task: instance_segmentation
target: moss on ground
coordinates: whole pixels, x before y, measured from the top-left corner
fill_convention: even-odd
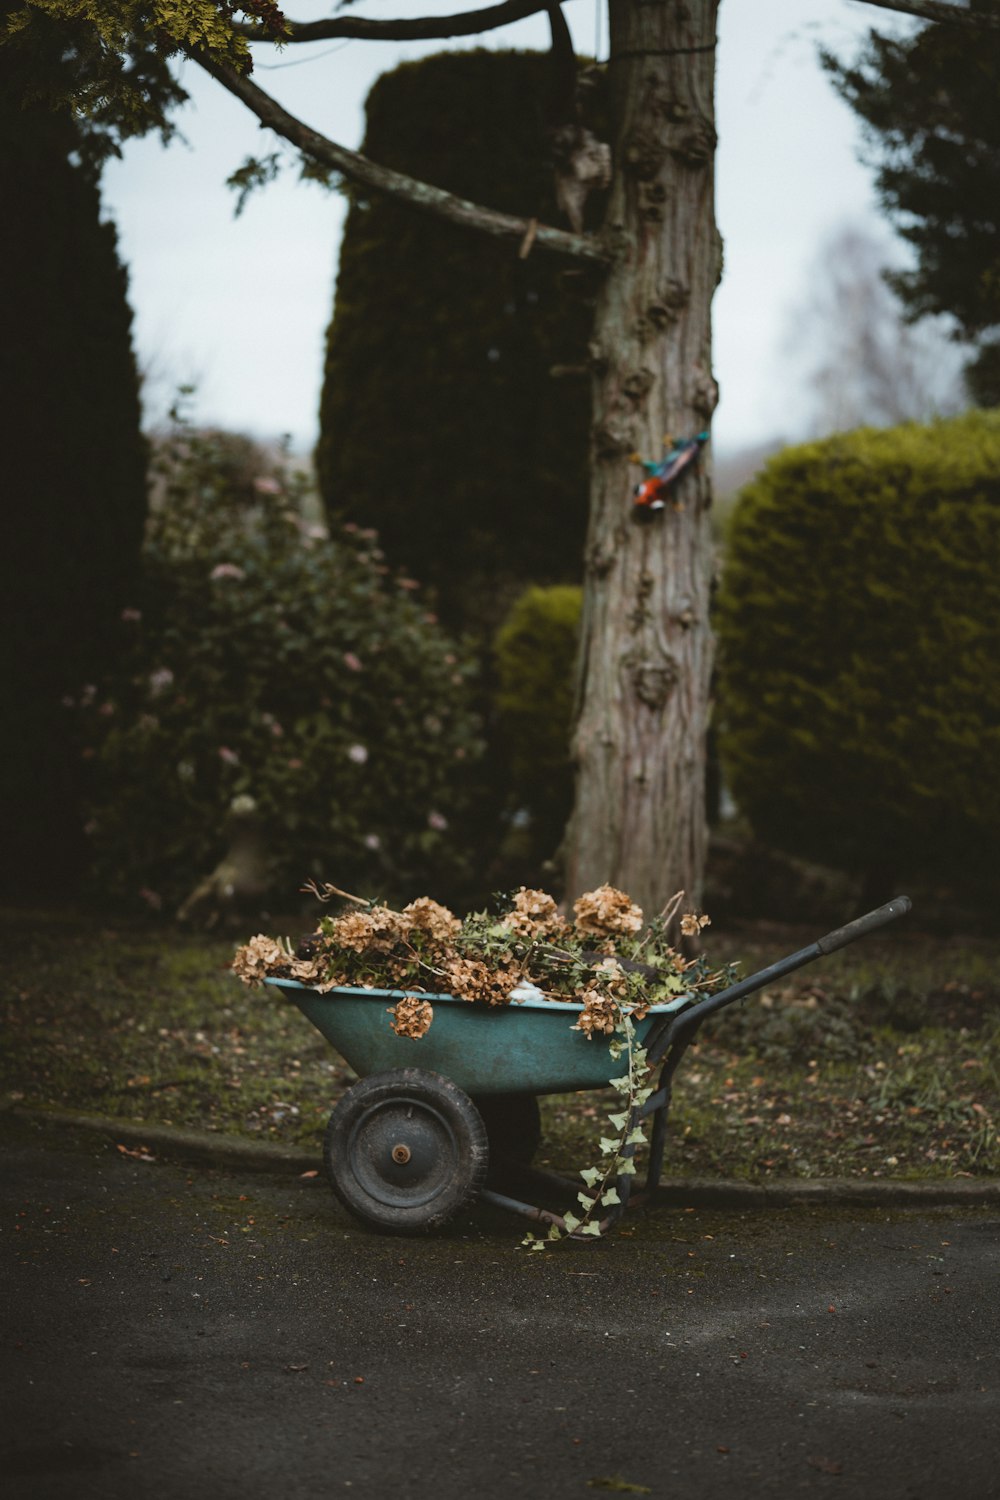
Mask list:
[[[904,1178],[1000,1174],[1000,940],[939,940],[911,934],[872,939],[840,952],[713,1020],[678,1072],[665,1167],[666,1174],[747,1178],[837,1176]],[[228,971],[237,939],[180,933],[164,926],[104,925],[80,914],[0,911],[8,955],[1,1011],[5,1040],[0,1059],[0,1085],[8,1099],[142,1121],[180,1125],[317,1146],[330,1109],[355,1075],[297,1010],[261,990],[246,990]],[[612,1095],[598,1092],[543,1099],[543,1163],[571,1171],[594,1162]],[[807,942],[813,934],[757,926],[712,935],[711,955],[721,961],[742,955],[750,971]]]

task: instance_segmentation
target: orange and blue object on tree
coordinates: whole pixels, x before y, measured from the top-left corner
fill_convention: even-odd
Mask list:
[[[658,462],[636,460],[646,472],[646,479],[634,487],[633,496],[635,505],[655,512],[665,507],[667,492],[681,474],[698,460],[703,445],[708,441],[709,433],[704,431],[689,439],[669,440],[670,446]]]

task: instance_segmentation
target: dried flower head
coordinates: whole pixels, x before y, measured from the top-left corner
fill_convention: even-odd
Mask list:
[[[613,1033],[620,1014],[619,1006],[614,999],[595,988],[589,988],[580,995],[584,1007],[577,1022],[571,1029],[583,1032],[588,1040],[592,1040],[594,1033],[609,1035]]]
[[[680,927],[683,935],[689,937],[697,936],[702,929],[710,925],[711,920],[706,914],[688,913],[681,916]]]
[[[433,1009],[430,1003],[418,995],[407,995],[398,1001],[396,1005],[388,1010],[394,1019],[390,1024],[397,1035],[418,1039],[425,1035],[433,1020]]]
[[[459,998],[473,1002],[497,1006],[508,1005],[511,993],[523,976],[523,971],[519,965],[507,963],[494,966],[477,959],[465,959],[457,956],[448,960],[444,967],[448,991]]]
[[[639,932],[643,924],[643,911],[633,903],[627,894],[609,885],[603,885],[597,889],[583,894],[574,904],[577,931],[581,933],[614,934],[626,934]]]
[[[461,922],[450,910],[429,898],[421,897],[410,903],[403,909],[402,916],[406,921],[408,930],[421,932],[440,942],[447,942],[457,934],[461,926]]]
[[[381,906],[376,906],[364,911],[348,911],[334,921],[331,934],[332,941],[338,946],[360,953],[369,951],[388,952],[405,933],[405,925],[399,914]]]
[[[232,969],[240,980],[247,985],[259,984],[277,968],[285,968],[289,963],[290,955],[280,943],[263,934],[258,934],[238,950],[233,960]]]
[[[543,891],[522,887],[514,895],[511,909],[502,919],[502,926],[516,934],[531,939],[556,936],[565,929],[566,925],[558,910],[555,900]]]
[[[627,995],[627,976],[617,959],[609,956],[602,959],[593,969],[593,986],[616,1000],[624,1000]]]

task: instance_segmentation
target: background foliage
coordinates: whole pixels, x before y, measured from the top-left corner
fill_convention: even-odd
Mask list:
[[[102,221],[96,168],[83,133],[71,116],[34,100],[18,54],[5,46],[0,49],[0,276],[4,290],[0,353],[0,389],[3,393],[5,524],[0,559],[0,684],[5,716],[4,774],[0,782],[0,838],[4,852],[0,885],[18,893],[78,874],[83,854],[78,815],[79,779],[61,696],[106,666],[114,649],[116,619],[134,581],[146,507],[146,447],[140,432],[139,386],[132,348],[126,273],[119,260],[114,226]],[[56,80],[69,64],[50,32],[47,49],[39,45],[37,68]]]
[[[396,204],[354,193],[342,244],[336,304],[329,332],[317,462],[327,512],[376,525],[388,555],[437,591],[443,615],[489,636],[525,583],[577,581],[586,524],[589,390],[585,369],[588,276],[564,271]],[[478,51],[439,55],[382,76],[369,94],[364,152],[377,161],[499,210],[557,221],[544,136],[546,56]],[[552,378],[555,366],[579,368],[576,377]]]
[[[826,54],[824,61],[839,91],[864,122],[872,158],[878,163],[876,183],[882,203],[917,256],[915,268],[888,278],[914,317],[944,312],[954,316],[961,334],[978,348],[966,376],[979,405],[1000,405],[1000,244],[995,207],[1000,200],[1000,50],[996,33],[964,26],[930,24],[903,41],[871,31],[867,46],[851,65]],[[970,0],[972,10],[996,13],[996,0]]]
[[[575,665],[582,597],[579,585],[532,586],[516,600],[495,638],[496,681],[495,709],[499,752],[508,777],[510,804],[523,820],[519,856],[537,870],[557,852],[568,818],[573,796],[573,769],[570,757]]]
[[[975,413],[930,425],[859,431],[779,453],[742,495],[732,515],[718,610],[721,652],[722,752],[732,791],[758,837],[781,849],[859,870],[929,870],[994,883],[1000,834],[1000,546],[1000,413]]]
[[[478,722],[470,706],[471,663],[444,633],[406,580],[389,571],[373,531],[339,527],[332,536],[304,519],[302,483],[262,469],[251,444],[178,426],[159,457],[159,488],[146,541],[141,581],[120,625],[126,638],[124,666],[109,682],[83,692],[84,751],[93,767],[91,832],[97,881],[104,891],[135,901],[140,894],[172,906],[213,866],[225,849],[224,824],[232,798],[248,794],[255,800],[279,901],[313,875],[379,894],[449,888],[462,871],[464,779],[479,751]]]

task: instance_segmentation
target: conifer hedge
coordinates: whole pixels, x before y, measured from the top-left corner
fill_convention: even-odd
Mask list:
[[[781,849],[856,870],[963,872],[978,881],[995,877],[1000,846],[1000,412],[977,412],[931,425],[863,430],[781,452],[742,494],[731,517],[719,600],[721,750],[731,791],[757,836]]]
[[[589,322],[587,274],[569,273],[536,254],[520,260],[515,250],[390,201],[354,192],[342,243],[335,308],[328,339],[317,464],[327,512],[377,528],[389,559],[436,588],[445,619],[489,636],[525,583],[578,581],[587,512],[589,384],[585,371]],[[558,222],[544,138],[545,55],[476,51],[444,54],[398,68],[379,79],[369,95],[364,152],[375,160],[502,211]],[[553,366],[578,373],[552,377]]]
[[[119,259],[114,226],[103,221],[97,174],[80,129],[67,112],[53,112],[29,96],[16,54],[0,47],[0,389],[3,393],[4,538],[0,553],[0,686],[6,734],[0,801],[0,838],[4,852],[0,888],[17,895],[34,885],[66,889],[67,878],[77,872],[85,854],[78,816],[80,758],[61,699],[92,680],[111,663],[122,609],[135,578],[146,510],[146,446],[140,430],[139,382],[132,348],[126,272]],[[58,46],[51,69],[60,67]]]

